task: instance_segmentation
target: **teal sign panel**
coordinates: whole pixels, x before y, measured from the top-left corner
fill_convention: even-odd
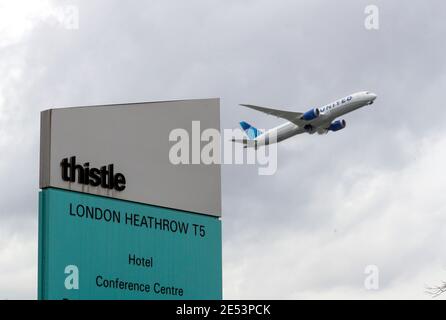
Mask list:
[[[152,300],[177,299],[207,299],[218,300],[222,298],[222,278],[221,221],[217,218],[148,205],[58,189],[48,188],[42,190],[39,195],[39,299],[148,299]]]

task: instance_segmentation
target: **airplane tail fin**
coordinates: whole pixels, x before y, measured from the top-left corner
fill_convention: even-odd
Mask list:
[[[261,131],[244,121],[241,121],[240,124],[241,127],[249,139],[253,140],[255,139],[262,134],[262,131]]]

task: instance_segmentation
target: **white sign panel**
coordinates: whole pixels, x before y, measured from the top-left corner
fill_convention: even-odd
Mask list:
[[[173,164],[169,159],[169,151],[175,143],[169,140],[169,134],[174,130],[179,128],[187,130],[192,137],[192,123],[199,121],[201,131],[208,129],[220,129],[220,120],[219,99],[192,100],[143,103],[116,105],[52,109],[41,112],[41,141],[40,188],[52,187],[171,208],[214,216],[221,217],[221,177],[219,164]]]

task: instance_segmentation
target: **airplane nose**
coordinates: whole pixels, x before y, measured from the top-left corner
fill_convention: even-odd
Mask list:
[[[372,101],[376,100],[377,99],[377,95],[374,93],[370,93],[370,94]]]

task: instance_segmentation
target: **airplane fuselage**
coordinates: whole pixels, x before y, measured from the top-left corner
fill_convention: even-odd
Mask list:
[[[256,146],[272,144],[271,137],[276,135],[276,142],[280,142],[293,136],[304,133],[314,134],[315,133],[323,134],[328,132],[330,126],[335,119],[353,111],[368,105],[371,105],[377,97],[376,94],[366,91],[362,92],[359,92],[340,99],[336,101],[318,108],[320,115],[313,120],[305,121],[302,125],[298,125],[292,122],[287,122],[265,132],[256,138]],[[345,127],[345,121],[341,119],[344,125]]]

